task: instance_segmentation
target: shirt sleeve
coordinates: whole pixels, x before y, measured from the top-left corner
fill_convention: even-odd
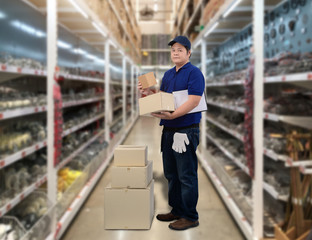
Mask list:
[[[190,73],[188,83],[188,94],[191,95],[195,95],[202,96],[203,93],[205,88],[205,81],[204,77],[202,73],[198,68],[194,68]]]
[[[166,71],[164,75],[165,76],[163,76],[160,88],[160,91],[165,91],[165,87],[166,75]]]

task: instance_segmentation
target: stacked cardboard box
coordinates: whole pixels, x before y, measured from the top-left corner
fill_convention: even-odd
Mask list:
[[[104,220],[106,229],[150,229],[154,213],[154,191],[153,168],[153,162],[147,160],[147,146],[120,145],[115,149],[114,156],[114,164],[112,168],[112,177],[110,185],[105,188]]]

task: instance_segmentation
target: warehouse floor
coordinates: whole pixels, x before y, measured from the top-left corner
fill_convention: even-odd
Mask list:
[[[174,239],[187,240],[194,239],[198,240],[202,239],[225,240],[225,239],[238,240],[244,239],[217,193],[210,182],[204,171],[200,167],[198,172],[199,176],[199,200],[197,209],[199,213],[199,227],[182,231],[174,231],[168,228],[168,223],[159,221],[154,217],[152,225],[150,230],[104,230],[104,189],[111,179],[110,172],[111,166],[104,173],[98,184],[64,235],[62,239],[67,240],[84,240],[86,239],[99,240],[107,239],[112,240],[135,240],[139,239],[160,240],[176,240]],[[158,125],[159,120],[148,117],[140,117],[136,123],[123,144],[136,145],[148,145],[148,156],[149,160],[153,160],[155,187],[154,193],[155,199],[155,214],[168,212],[170,209],[167,202],[167,182],[163,175],[161,155],[160,152],[160,138],[162,128]]]

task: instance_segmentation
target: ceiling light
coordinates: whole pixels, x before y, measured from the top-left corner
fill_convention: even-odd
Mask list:
[[[10,23],[15,27],[29,34],[33,35],[37,37],[41,37],[40,38],[45,36],[45,33],[41,31],[36,29],[31,26],[19,21],[15,20]]]
[[[75,50],[74,48],[74,52],[77,54],[83,54],[81,55],[86,54],[86,51],[83,50],[79,48],[76,48]]]
[[[87,19],[88,19],[88,16],[78,4],[73,0],[68,0],[78,11],[79,12]]]
[[[223,14],[223,18],[226,18],[236,7],[241,1],[242,0],[238,0]]]
[[[219,22],[216,22],[204,35],[204,37],[206,37],[218,26]]]
[[[4,13],[0,11],[0,19],[4,19],[6,17],[5,13]]]
[[[60,40],[59,41],[58,39],[57,44],[60,48],[68,49],[72,47],[71,45],[67,43]]]

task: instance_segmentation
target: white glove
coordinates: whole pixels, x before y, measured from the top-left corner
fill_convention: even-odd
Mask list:
[[[186,133],[175,133],[173,137],[173,142],[172,149],[177,152],[179,153],[186,152],[186,145],[189,145],[189,140]]]

